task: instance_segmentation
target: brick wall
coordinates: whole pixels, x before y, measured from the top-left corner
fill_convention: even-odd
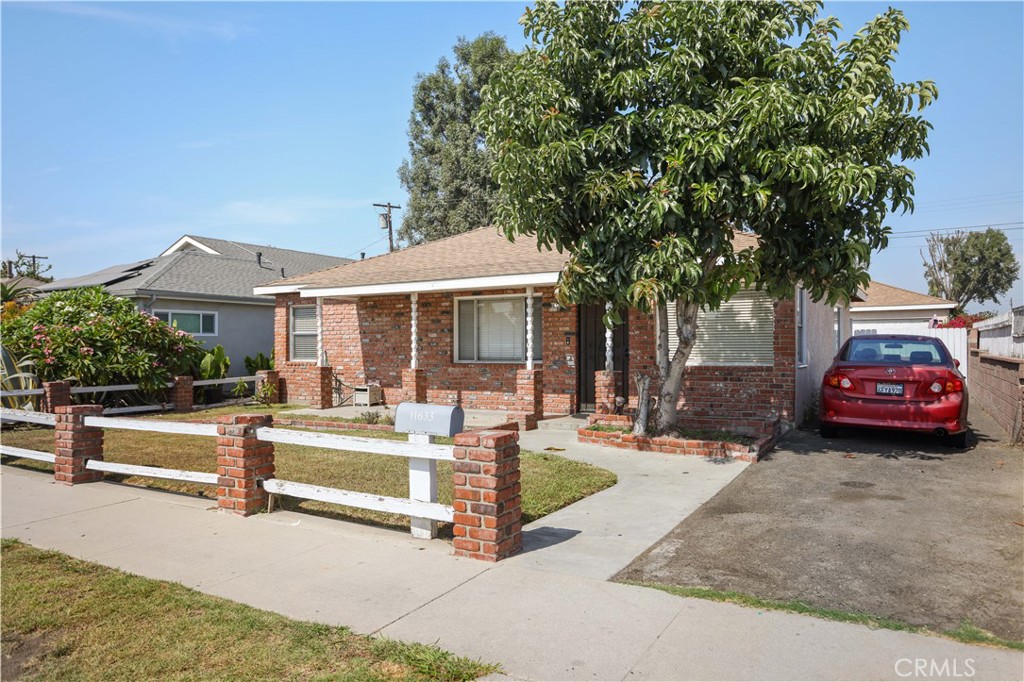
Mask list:
[[[379,381],[388,404],[396,404],[406,398],[408,390],[403,390],[402,377],[410,362],[410,325],[411,303],[408,295],[391,295],[348,301],[325,299],[323,305],[324,348],[328,362],[346,383],[357,385]],[[525,368],[524,363],[458,363],[454,361],[454,301],[456,297],[479,295],[524,295],[524,289],[423,293],[418,295],[418,323],[420,346],[418,361],[426,387],[427,402],[446,404],[460,402],[465,409],[518,410],[516,371]],[[534,294],[540,295],[545,306],[542,313],[542,361],[534,366],[544,370],[542,389],[544,411],[548,413],[568,413],[575,410],[576,379],[575,368],[567,366],[566,354],[575,354],[576,309],[555,311],[550,309],[554,299],[551,288],[539,289]],[[275,320],[275,349],[278,359],[288,358],[288,306],[308,303],[294,294],[279,295]],[[309,363],[284,362],[279,365],[285,397],[289,402],[307,402],[305,395],[287,388]]]
[[[969,350],[968,385],[972,410],[982,407],[990,414],[1015,443],[1022,439],[1022,423],[1024,423],[1024,359],[992,356],[973,348]]]
[[[773,419],[778,416],[792,423],[795,419],[796,375],[796,329],[795,306],[794,301],[776,301],[774,305],[774,366],[687,366],[679,403],[680,417],[731,418],[745,420]],[[645,373],[652,377],[651,393],[657,392],[657,373],[655,361],[654,317],[634,310],[629,314],[630,372],[630,407],[637,407],[634,378]]]
[[[379,382],[389,405],[407,399],[401,377],[410,364],[410,325],[411,303],[408,295],[392,295],[348,301],[324,299],[324,348],[329,363],[343,380],[351,384]],[[460,404],[467,409],[517,410],[516,371],[525,367],[523,363],[458,363],[454,361],[454,302],[456,297],[480,295],[523,295],[524,289],[423,293],[418,296],[419,367],[423,372],[428,403]],[[775,303],[775,365],[771,367],[688,367],[680,406],[683,414],[700,417],[771,418],[778,416],[793,422],[795,415],[795,309],[791,300]],[[544,413],[567,415],[578,408],[576,368],[578,364],[577,309],[554,309],[553,287],[537,288],[536,295],[542,296],[542,361],[534,366],[543,370],[542,399]],[[304,393],[296,389],[288,392],[288,385],[310,363],[281,362],[288,358],[288,306],[301,302],[297,294],[278,295],[275,331],[284,400],[308,403]],[[633,378],[642,372],[654,375],[654,318],[634,310],[629,313],[630,365],[630,390],[634,390]],[[570,366],[566,356],[573,356],[576,366]],[[630,395],[630,405],[636,406],[636,395]]]

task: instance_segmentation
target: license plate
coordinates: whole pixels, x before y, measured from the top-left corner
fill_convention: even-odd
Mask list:
[[[883,395],[902,396],[904,393],[904,383],[884,383],[880,382],[876,384],[876,394]]]

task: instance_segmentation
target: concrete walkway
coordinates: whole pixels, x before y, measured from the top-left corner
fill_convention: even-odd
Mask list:
[[[605,581],[746,468],[742,463],[716,464],[698,459],[623,452],[576,444],[572,433],[530,432],[521,437],[524,449],[564,448],[562,454],[610,468],[619,475],[620,484],[527,526],[524,554],[495,565],[452,557],[447,543],[417,541],[402,533],[287,512],[242,519],[213,512],[211,501],[104,482],[70,488],[55,485],[45,473],[2,467],[2,535],[149,577],[176,581],[202,591],[305,620],[342,625],[403,640],[436,643],[453,652],[503,664],[506,674],[517,679],[615,680],[634,679],[903,679],[916,658],[947,665],[946,677],[970,664],[979,679],[1022,679],[1022,653],[964,645],[944,640],[672,596],[658,591]]]

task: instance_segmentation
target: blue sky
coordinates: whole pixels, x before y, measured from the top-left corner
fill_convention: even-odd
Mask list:
[[[395,171],[408,152],[406,130],[416,74],[431,70],[459,36],[474,37],[489,29],[506,36],[514,49],[525,44],[517,21],[525,3],[2,3],[2,257],[21,251],[49,256],[56,277],[79,275],[118,263],[150,257],[187,233],[356,257],[385,252],[388,240],[377,224],[375,202],[406,203]],[[928,230],[994,224],[1004,227],[1022,263],[1024,84],[1023,3],[919,3],[897,3],[912,23],[896,67],[899,79],[935,79],[941,98],[925,114],[934,124],[931,156],[916,164],[918,212],[890,218],[898,237],[872,261],[873,278],[924,292],[920,250]],[[851,31],[887,7],[888,3],[828,3],[825,7]],[[1020,279],[1010,294],[1016,304],[1024,301]]]

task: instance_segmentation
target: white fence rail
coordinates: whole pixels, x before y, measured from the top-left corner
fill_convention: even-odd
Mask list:
[[[454,508],[437,503],[437,460],[454,460],[454,446],[434,444],[431,437],[411,434],[407,442],[316,433],[277,428],[261,427],[256,436],[263,441],[338,450],[406,457],[409,461],[409,498],[399,498],[345,490],[272,478],[260,482],[266,492],[360,508],[408,515],[411,519],[411,532],[415,537],[426,538],[436,537],[436,521],[451,522],[454,518]],[[85,416],[85,426],[185,435],[218,436],[218,425],[98,416]],[[216,485],[218,481],[218,474],[147,466],[131,465],[101,460],[88,460],[85,468],[97,471]],[[5,420],[54,425],[56,415],[20,410],[5,410],[0,415]],[[0,454],[54,462],[53,454],[0,445]]]
[[[216,485],[218,481],[218,475],[214,473],[198,472],[157,467],[124,464],[99,460],[89,460],[86,464],[87,469],[106,472],[171,480],[176,480]]]
[[[53,464],[55,461],[55,455],[39,451],[10,446],[0,445],[0,454],[6,456],[31,459],[46,462]]]
[[[0,417],[4,421],[26,422],[52,426],[55,424],[55,415],[51,414],[25,410],[11,409],[3,408],[0,412]]]
[[[220,379],[198,380],[193,382],[193,387],[201,387],[219,385],[233,385],[241,381],[248,383],[254,382],[258,380],[258,376],[254,375],[249,376],[232,377]]]
[[[415,517],[445,522],[451,522],[455,516],[453,508],[442,504],[349,491],[276,479],[267,479],[263,484],[265,490],[270,493],[287,495],[307,499],[372,510],[404,514]]]

